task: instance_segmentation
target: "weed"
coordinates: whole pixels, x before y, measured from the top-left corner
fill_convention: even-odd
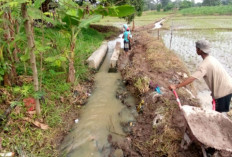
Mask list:
[[[134,86],[138,89],[140,93],[144,93],[148,91],[149,90],[149,86],[150,80],[148,77],[141,77],[143,78],[138,78],[134,85],[136,85]]]

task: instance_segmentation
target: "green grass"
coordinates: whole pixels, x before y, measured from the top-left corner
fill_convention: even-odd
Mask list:
[[[194,7],[181,10],[180,13],[184,15],[232,15],[232,5],[227,5],[225,6],[212,6],[198,7]]]

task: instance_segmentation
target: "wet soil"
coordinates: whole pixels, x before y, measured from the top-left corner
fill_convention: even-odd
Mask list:
[[[180,147],[181,140],[186,126],[186,123],[182,113],[178,107],[174,96],[171,91],[168,90],[168,86],[173,83],[177,83],[183,80],[189,73],[179,58],[172,52],[165,48],[165,46],[161,40],[156,39],[151,36],[154,25],[148,25],[133,32],[132,50],[127,53],[121,52],[118,65],[118,69],[121,73],[123,79],[128,89],[138,100],[136,107],[139,113],[137,119],[137,123],[133,126],[131,131],[123,143],[114,143],[115,147],[123,150],[124,156],[142,156],[146,157],[153,156],[160,156],[197,157],[202,156],[201,151],[199,146],[195,144],[191,145],[188,150],[182,150]],[[199,106],[197,100],[193,97],[196,93],[192,86],[188,86],[187,88],[182,88],[177,91],[181,100],[182,104],[187,104],[191,106]],[[155,88],[157,85],[160,87],[162,94],[155,93]]]

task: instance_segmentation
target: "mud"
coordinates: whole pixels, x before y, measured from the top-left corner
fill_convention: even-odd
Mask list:
[[[121,52],[118,69],[120,71],[128,90],[136,97],[138,98],[136,105],[137,111],[140,112],[132,129],[123,143],[114,143],[115,148],[123,149],[124,156],[142,156],[146,157],[151,156],[159,156],[198,157],[202,155],[199,146],[194,144],[187,150],[182,150],[180,147],[181,140],[185,129],[186,123],[182,113],[178,108],[173,94],[168,89],[169,84],[173,83],[177,83],[183,80],[185,75],[189,74],[182,62],[174,54],[174,53],[166,49],[162,41],[155,39],[151,36],[151,30],[154,26],[153,24],[139,29],[133,33],[132,50],[127,54]],[[191,106],[198,106],[197,100],[192,96],[195,92],[192,86],[186,88],[189,90],[183,88],[177,91],[179,95],[180,99],[183,104],[187,104]],[[150,84],[157,85],[160,87],[162,94],[155,92],[154,86],[149,86]]]

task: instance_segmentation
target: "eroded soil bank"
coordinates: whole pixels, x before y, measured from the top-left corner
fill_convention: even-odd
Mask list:
[[[163,157],[161,156],[196,157],[202,156],[200,148],[198,145],[192,144],[188,150],[181,150],[180,145],[186,123],[183,116],[178,107],[174,96],[171,91],[168,90],[168,84],[177,83],[183,80],[189,74],[183,63],[181,61],[174,53],[165,48],[165,46],[162,41],[151,36],[151,30],[154,25],[150,25],[133,32],[132,50],[127,55],[122,51],[119,61],[119,70],[121,73],[123,79],[127,86],[127,89],[137,97],[139,101],[137,102],[136,106],[140,114],[137,118],[137,123],[133,126],[131,131],[123,143],[118,143],[114,146],[123,150],[125,156],[142,156],[146,157],[151,156],[156,156]],[[191,85],[186,88],[182,88],[177,91],[181,100],[182,104],[187,104],[191,106],[199,106],[197,101],[194,97],[195,91]],[[157,84],[160,88],[162,94],[158,94],[154,89]]]

